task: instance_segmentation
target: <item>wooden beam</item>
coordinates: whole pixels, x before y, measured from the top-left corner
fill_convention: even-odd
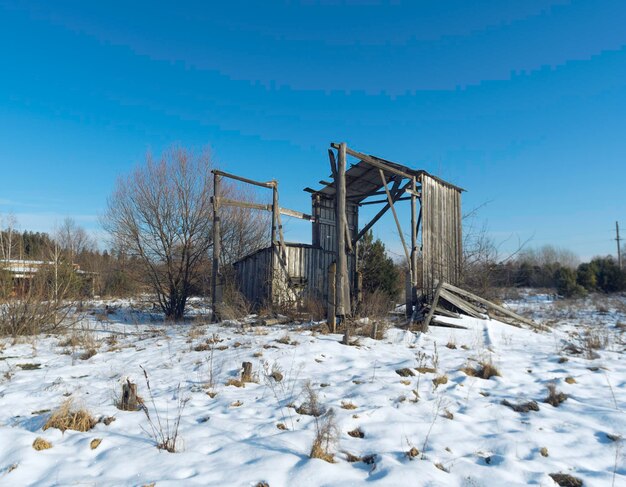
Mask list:
[[[431,304],[430,309],[423,323],[422,322],[421,332],[425,333],[428,332],[428,328],[432,318],[436,309],[440,294],[442,290],[443,285],[443,281],[439,281],[435,293],[433,300]]]
[[[354,246],[371,228],[387,211],[390,207],[389,202],[387,204],[367,223],[363,229],[359,231],[356,238],[352,242]],[[402,190],[398,190],[399,185],[401,181],[400,179],[395,181],[391,191],[394,192],[394,198],[398,197]]]
[[[402,230],[395,208],[392,196],[387,186],[387,183],[382,169],[379,169],[379,172],[383,186],[387,194],[387,198],[395,220],[399,236],[401,240],[407,261],[407,263],[411,262],[410,257],[405,240],[403,235]]]
[[[466,314],[472,317],[480,319],[485,319],[484,314],[479,310],[459,297],[451,293],[444,288],[440,293],[440,298],[442,298],[461,310]]]
[[[214,175],[218,175],[243,182],[249,184],[267,188],[272,188],[276,185],[276,181],[265,182],[261,182],[246,178],[236,175],[215,169],[211,171]]]
[[[379,200],[369,201],[359,203],[359,206],[369,205],[376,204],[386,203],[388,199],[383,199]],[[410,200],[414,197],[399,197],[401,198],[395,198],[393,202]]]
[[[346,148],[346,152],[350,155],[359,159],[377,168],[403,177],[404,178],[411,179],[412,175],[401,170],[395,168],[391,166],[380,160],[368,155],[360,153],[351,149]],[[340,146],[334,142],[330,145],[334,148],[338,148]]]
[[[272,211],[272,205],[268,204],[261,204],[257,203],[234,200],[226,198],[219,198],[219,205],[226,206],[267,211]],[[288,209],[283,207],[279,207],[279,213],[288,216],[298,218],[305,220],[312,220],[313,216],[294,210]]]

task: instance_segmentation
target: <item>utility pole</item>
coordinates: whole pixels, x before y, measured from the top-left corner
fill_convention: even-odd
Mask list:
[[[617,247],[618,265],[621,270],[622,266],[622,262],[621,253],[620,241],[621,241],[619,233],[619,224],[616,220],[616,237]]]

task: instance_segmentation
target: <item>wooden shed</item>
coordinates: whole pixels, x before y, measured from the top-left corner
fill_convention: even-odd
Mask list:
[[[336,316],[349,315],[360,298],[360,281],[357,265],[358,242],[386,212],[392,212],[409,267],[407,301],[407,315],[419,308],[421,300],[432,295],[435,281],[442,279],[451,284],[458,283],[462,261],[461,220],[461,193],[463,189],[421,170],[412,168],[349,149],[345,144],[331,144],[329,151],[332,181],[320,181],[321,189],[304,188],[311,196],[312,210],[310,215],[280,208],[278,204],[277,183],[252,183],[260,185],[274,184],[274,204],[266,207],[273,212],[272,242],[270,247],[258,251],[234,263],[239,288],[246,298],[256,305],[270,302],[274,304],[297,304],[310,297],[324,301]],[[311,244],[289,243],[282,238],[281,213],[310,220],[312,225]],[[405,237],[395,206],[400,201],[409,201],[411,206],[409,228],[410,242]],[[359,209],[366,205],[379,205],[380,209],[371,220],[359,227]],[[355,161],[346,168],[348,155]]]

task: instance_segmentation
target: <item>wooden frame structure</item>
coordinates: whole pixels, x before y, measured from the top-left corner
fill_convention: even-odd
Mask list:
[[[278,183],[274,181],[263,183],[215,170],[214,231],[219,236],[219,207],[229,205],[272,212],[272,237],[270,247],[253,253],[234,264],[242,292],[253,304],[296,302],[311,297],[327,302],[329,323],[337,317],[350,316],[361,295],[360,277],[357,268],[358,242],[391,209],[409,270],[407,292],[407,316],[415,318],[422,301],[432,298],[436,282],[441,280],[454,284],[458,282],[461,264],[461,195],[462,189],[427,173],[351,149],[344,143],[331,143],[328,151],[332,181],[320,181],[321,189],[304,188],[312,197],[312,215],[281,208],[278,203]],[[227,177],[273,190],[273,204],[265,205],[221,199],[219,195],[219,177]],[[312,241],[311,245],[285,243],[282,232],[280,214],[312,221]],[[396,208],[399,201],[410,201],[410,240],[405,238]],[[219,306],[219,245],[215,248],[213,272],[214,310]],[[360,207],[374,204],[383,207],[360,229],[358,217]],[[348,156],[357,160],[348,167]]]

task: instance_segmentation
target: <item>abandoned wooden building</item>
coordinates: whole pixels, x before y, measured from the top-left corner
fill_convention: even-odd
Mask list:
[[[453,284],[458,283],[462,260],[461,213],[461,194],[463,189],[426,172],[355,151],[342,144],[333,143],[328,150],[332,181],[320,181],[322,187],[318,189],[304,188],[311,196],[311,215],[281,208],[278,201],[278,185],[276,181],[260,182],[214,170],[214,241],[219,242],[220,223],[219,206],[240,206],[272,212],[271,244],[233,264],[241,293],[256,306],[265,303],[295,305],[311,298],[327,304],[329,318],[350,315],[361,296],[361,281],[357,266],[358,242],[386,212],[392,212],[408,265],[407,288],[407,317],[420,308],[420,303],[432,296],[436,281],[441,280]],[[261,205],[222,199],[219,194],[222,176],[273,190],[272,205]],[[285,242],[282,231],[281,214],[311,221],[312,234],[311,244]],[[214,254],[213,277],[214,310],[218,311],[221,300],[218,244]],[[410,203],[409,240],[405,237],[395,204],[403,201]],[[358,210],[364,205],[381,205],[380,209],[370,221],[360,227]],[[354,159],[348,168],[347,157]]]

